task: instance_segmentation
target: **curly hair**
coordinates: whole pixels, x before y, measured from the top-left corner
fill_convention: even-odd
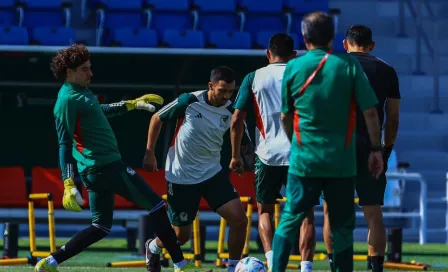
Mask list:
[[[62,80],[66,78],[66,73],[67,69],[75,69],[90,59],[90,55],[86,46],[81,44],[73,44],[69,47],[61,50],[53,58],[51,64],[51,70],[55,78],[59,80]]]

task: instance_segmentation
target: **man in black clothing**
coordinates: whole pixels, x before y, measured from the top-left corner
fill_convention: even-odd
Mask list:
[[[367,77],[377,96],[379,102],[377,108],[380,124],[383,125],[385,120],[383,143],[385,170],[387,172],[387,163],[392,151],[397,134],[399,123],[400,94],[398,77],[395,69],[382,60],[370,54],[375,47],[375,43],[372,38],[372,31],[367,26],[361,25],[353,25],[347,30],[345,40],[343,41],[345,50],[356,57],[361,64]],[[373,272],[382,272],[383,268],[386,243],[386,230],[383,221],[383,217],[381,207],[384,203],[384,196],[386,185],[386,177],[384,172],[379,179],[375,179],[367,168],[367,162],[371,144],[369,138],[364,118],[360,110],[358,108],[356,133],[357,143],[357,168],[356,189],[359,199],[359,204],[363,209],[364,215],[368,225],[369,263]],[[325,217],[324,238],[331,263],[331,251],[332,241],[329,233],[328,218]],[[326,203],[324,205],[324,213],[328,215],[327,210]]]

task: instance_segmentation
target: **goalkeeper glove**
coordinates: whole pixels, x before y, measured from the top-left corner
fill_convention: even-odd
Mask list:
[[[149,103],[153,103],[157,104],[162,105],[164,101],[163,98],[158,95],[152,94],[147,94],[143,96],[134,100],[125,101],[128,111],[135,110],[133,109],[141,110],[145,110],[150,112],[154,112],[156,110],[155,106],[154,106]]]
[[[72,178],[68,178],[64,180],[64,188],[63,203],[63,207],[67,210],[78,212],[82,211],[81,205],[83,204],[83,200],[81,195],[77,189]]]
[[[393,150],[393,146],[395,145],[388,146],[390,147],[383,146],[383,154],[384,168],[384,172],[386,172],[388,168],[388,161],[390,157]]]

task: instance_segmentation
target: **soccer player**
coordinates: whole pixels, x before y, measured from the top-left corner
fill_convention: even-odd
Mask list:
[[[270,37],[269,48],[266,52],[269,61],[269,65],[248,74],[245,78],[241,86],[234,106],[235,110],[231,124],[232,158],[230,165],[231,169],[241,174],[243,170],[243,161],[240,155],[241,140],[244,133],[244,119],[256,121],[255,138],[256,144],[255,151],[256,155],[255,172],[255,187],[259,217],[258,229],[265,253],[269,269],[272,269],[272,242],[274,229],[272,220],[276,201],[281,196],[280,192],[282,185],[286,184],[288,172],[290,150],[291,146],[289,139],[282,127],[280,118],[281,106],[281,88],[283,76],[287,62],[296,57],[293,40],[289,35],[280,33]],[[301,271],[312,271],[312,265],[315,243],[314,214],[311,207],[309,215],[304,221],[301,228],[300,246],[302,258]]]
[[[145,110],[154,111],[155,107],[149,103],[163,104],[163,100],[160,96],[149,94],[135,100],[125,101],[112,104],[100,104],[97,98],[88,87],[93,76],[88,49],[82,45],[74,44],[68,48],[59,51],[52,61],[51,70],[56,78],[64,81],[59,93],[54,109],[54,114],[59,144],[60,164],[64,186],[63,205],[66,210],[80,212],[83,201],[81,196],[74,183],[74,158],[77,162],[78,170],[89,195],[90,208],[92,215],[92,225],[77,233],[70,241],[48,257],[39,261],[35,267],[35,271],[57,271],[58,265],[83,251],[91,245],[107,236],[111,229],[113,218],[114,195],[118,194],[148,211],[153,222],[157,222],[154,226],[154,231],[167,247],[175,264],[175,271],[182,271],[193,266],[186,263],[175,233],[171,227],[165,208],[164,202],[135,171],[122,162],[116,139],[107,118],[125,113],[134,110]]]
[[[248,220],[238,194],[230,182],[228,174],[222,171],[220,155],[224,134],[229,130],[233,109],[232,104],[229,100],[235,88],[235,76],[233,70],[227,67],[218,67],[212,70],[207,90],[203,90],[191,93],[185,93],[153,115],[148,133],[147,149],[144,160],[144,168],[150,171],[157,171],[157,164],[154,152],[157,139],[163,123],[172,120],[177,120],[177,125],[175,137],[168,152],[165,169],[167,183],[168,207],[171,223],[181,244],[185,244],[190,238],[192,230],[192,224],[198,211],[200,201],[202,196],[206,200],[210,207],[228,222],[230,229],[228,240],[229,256],[228,271],[234,271],[241,257],[245,242],[247,224]],[[160,271],[160,253],[165,244],[161,239],[147,240],[147,263],[148,271]]]
[[[385,120],[383,147],[384,168],[387,169],[387,163],[392,151],[398,131],[399,123],[400,94],[398,77],[394,68],[380,59],[370,54],[375,49],[375,43],[372,38],[372,33],[371,29],[363,25],[353,25],[347,30],[345,40],[343,41],[346,51],[358,59],[369,81],[375,92],[379,102],[376,107],[379,114],[379,121],[381,126]],[[383,272],[384,257],[386,245],[386,230],[383,221],[383,217],[381,207],[384,203],[384,195],[386,187],[386,177],[384,172],[380,175],[378,179],[373,178],[367,167],[368,154],[371,143],[369,137],[368,130],[365,121],[362,117],[362,113],[359,108],[357,113],[356,136],[357,142],[356,147],[358,164],[357,164],[356,187],[356,191],[359,198],[359,205],[362,207],[366,221],[368,225],[369,263],[373,272]],[[327,250],[331,248],[331,241],[327,233],[326,238]]]
[[[285,271],[291,247],[297,237],[297,231],[303,220],[319,198],[322,192],[328,204],[331,233],[334,242],[333,249],[335,270],[339,272],[353,271],[353,232],[355,224],[354,197],[354,176],[356,175],[355,122],[357,103],[363,113],[371,143],[369,147],[369,169],[377,178],[383,172],[383,161],[380,140],[380,130],[377,111],[375,106],[378,102],[358,60],[351,55],[333,53],[332,46],[335,31],[331,16],[322,12],[314,12],[304,16],[301,25],[302,33],[308,52],[304,55],[288,62],[282,81],[282,112],[281,117],[286,134],[291,141],[291,152],[286,191],[287,201],[283,210],[280,223],[275,232],[273,244],[273,272]]]

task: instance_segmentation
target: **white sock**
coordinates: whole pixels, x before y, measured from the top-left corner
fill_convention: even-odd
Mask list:
[[[187,261],[185,259],[180,262],[176,263],[173,264],[175,269],[181,269],[187,265]]]
[[[154,254],[160,254],[160,253],[162,249],[157,246],[156,239],[155,239],[151,241],[149,247],[150,252]]]
[[[301,272],[312,272],[312,270],[313,262],[307,261],[302,261],[301,264]]]
[[[51,267],[56,268],[57,268],[58,264],[54,257],[52,256],[50,256],[46,258],[46,261]]]
[[[240,260],[233,260],[229,259],[228,262],[228,266],[227,271],[230,272],[234,272],[236,267]]]
[[[273,251],[271,250],[267,252],[266,251],[265,256],[267,260],[268,269],[271,271],[272,271],[272,267],[273,255]]]

